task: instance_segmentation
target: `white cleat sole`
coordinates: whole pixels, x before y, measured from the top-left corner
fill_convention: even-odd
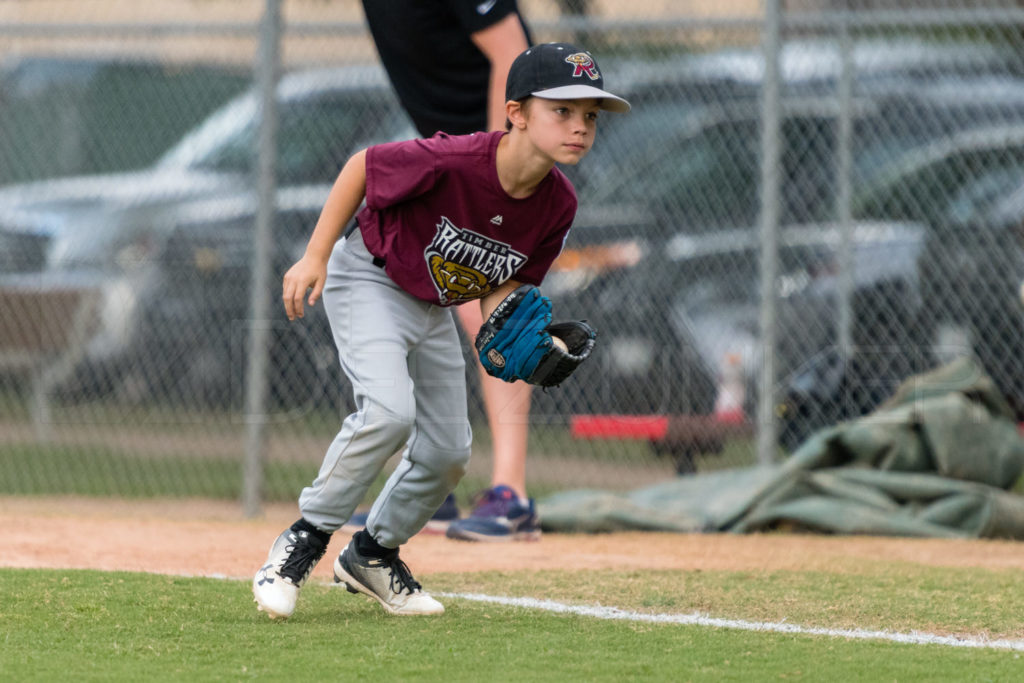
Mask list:
[[[287,619],[290,615],[279,614],[269,609],[265,609],[264,606],[259,603],[259,600],[254,597],[254,601],[257,605],[258,611],[266,613],[268,617],[272,620],[282,619],[283,620]]]

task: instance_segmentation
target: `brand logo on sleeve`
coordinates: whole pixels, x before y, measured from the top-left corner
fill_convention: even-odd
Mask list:
[[[509,279],[528,261],[526,256],[514,250],[507,244],[454,225],[448,218],[442,216],[434,236],[423,253],[442,306],[449,305],[485,296],[496,286]]]

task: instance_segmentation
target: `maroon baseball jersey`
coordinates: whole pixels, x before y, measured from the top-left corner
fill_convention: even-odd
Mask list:
[[[578,204],[573,186],[561,171],[554,167],[531,196],[521,199],[511,198],[502,187],[497,176],[496,153],[503,131],[452,137],[440,132],[432,138],[370,146],[366,156],[366,205],[357,216],[363,240],[371,254],[383,260],[389,277],[411,295],[426,301],[445,306],[480,298],[510,278],[538,286],[561,249]]]

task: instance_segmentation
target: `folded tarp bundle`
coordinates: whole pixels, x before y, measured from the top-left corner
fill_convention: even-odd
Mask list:
[[[816,432],[787,459],[779,464],[727,470],[686,476],[624,494],[590,490],[565,491],[543,500],[539,508],[543,529],[550,531],[650,530],[688,532],[748,532],[789,529],[827,533],[936,537],[1024,538],[1024,497],[1010,492],[1024,470],[1024,442],[1009,406],[981,367],[971,359],[962,359],[905,381],[890,399],[870,415]]]

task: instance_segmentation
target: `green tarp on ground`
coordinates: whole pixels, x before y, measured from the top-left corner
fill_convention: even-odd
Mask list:
[[[893,397],[868,416],[819,431],[781,464],[705,473],[680,478],[624,494],[587,490],[565,491],[542,501],[539,510],[544,530],[599,532],[625,530],[744,533],[784,528],[833,533],[933,537],[975,537],[1024,539],[1024,497],[1009,492],[1024,471],[1024,442],[1011,411],[993,383],[975,362],[966,358],[904,382]]]

